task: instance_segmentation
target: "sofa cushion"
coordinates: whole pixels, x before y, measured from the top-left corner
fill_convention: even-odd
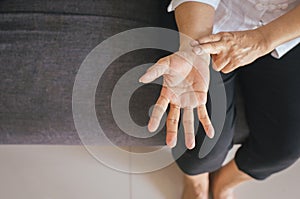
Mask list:
[[[11,1],[0,1],[0,56],[0,144],[82,144],[75,129],[72,112],[72,91],[75,78],[80,65],[89,52],[102,41],[115,34],[133,28],[148,26],[160,26],[169,27],[174,26],[171,15],[167,15],[165,10],[168,1],[139,0],[121,1],[114,0],[84,1],[75,0],[53,1],[46,1],[47,3],[32,0],[28,1],[15,0]],[[107,137],[117,145],[164,145],[165,130],[151,138],[143,139],[130,136],[120,130],[114,121],[111,112],[110,101],[113,87],[120,77],[134,66],[146,63],[152,63],[169,53],[153,49],[144,49],[128,53],[115,60],[105,72],[98,85],[95,102],[98,119]],[[137,124],[145,125],[149,117],[147,111],[159,94],[159,86],[150,84],[144,86],[133,94],[129,106],[132,117]],[[238,117],[237,132],[243,132],[238,129],[247,130],[244,117]]]

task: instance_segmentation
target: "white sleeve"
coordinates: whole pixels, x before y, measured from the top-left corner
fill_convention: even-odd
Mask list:
[[[299,37],[295,39],[285,43],[275,48],[275,50],[270,54],[274,57],[278,59],[279,59],[289,51],[300,43],[300,37]]]
[[[220,0],[172,0],[169,5],[168,8],[168,12],[174,11],[176,7],[177,7],[181,4],[185,2],[198,2],[207,4],[211,6],[216,10],[219,4]]]

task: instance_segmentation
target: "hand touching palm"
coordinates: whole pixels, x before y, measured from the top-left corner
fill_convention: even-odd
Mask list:
[[[156,64],[149,68],[145,74],[141,77],[139,81],[144,83],[148,83],[153,81],[163,75],[163,86],[159,97],[154,107],[148,126],[149,132],[154,132],[158,127],[162,117],[168,106],[170,103],[170,110],[167,119],[167,131],[166,142],[168,146],[173,147],[176,145],[178,124],[180,115],[180,108],[184,108],[183,118],[183,122],[185,134],[185,141],[187,148],[191,149],[195,147],[194,124],[194,118],[193,109],[197,108],[198,117],[203,126],[208,137],[213,137],[214,133],[214,130],[208,115],[206,108],[207,93],[209,85],[209,62],[210,58],[208,54],[195,55],[195,54],[191,52],[180,51],[168,56],[160,59]]]

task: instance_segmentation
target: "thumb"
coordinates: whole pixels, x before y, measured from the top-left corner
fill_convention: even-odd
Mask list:
[[[153,81],[166,73],[169,67],[169,62],[166,60],[162,60],[164,61],[159,61],[148,69],[145,74],[141,77],[140,76],[139,82],[145,83],[149,83]]]

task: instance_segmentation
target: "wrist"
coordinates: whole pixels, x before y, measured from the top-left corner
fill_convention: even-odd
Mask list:
[[[267,30],[264,26],[263,26],[254,30],[255,32],[255,34],[259,35],[259,38],[258,43],[260,47],[263,54],[266,54],[270,52],[275,49],[276,45],[275,47],[273,40],[270,37]]]
[[[179,35],[179,51],[192,51],[193,47],[191,46],[191,42],[196,40],[199,37],[191,37],[190,35],[186,35],[186,34],[180,32]]]
[[[210,54],[204,52],[204,51],[198,55],[193,51],[193,47],[191,46],[191,42],[195,40],[191,37],[184,34],[180,33],[180,43],[179,48],[177,53],[178,53],[182,56],[186,58],[194,63],[195,61],[198,62],[199,60],[203,60],[201,62],[207,63],[207,65],[209,65],[210,59]],[[193,37],[196,38],[198,37]]]
[[[178,51],[192,52],[192,45],[191,47],[190,43],[186,42],[180,42],[179,48]]]

